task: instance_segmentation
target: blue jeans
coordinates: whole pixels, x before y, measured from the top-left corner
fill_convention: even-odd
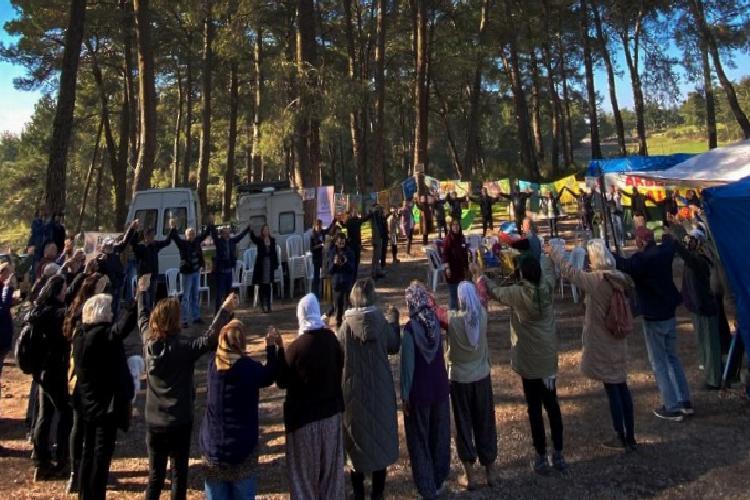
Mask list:
[[[457,292],[459,284],[457,283],[448,283],[449,297],[449,310],[458,310],[458,296]]]
[[[137,269],[137,265],[135,259],[129,259],[127,265],[124,278],[124,287],[123,294],[127,301],[128,300],[135,299],[136,291],[132,286],[132,278],[136,275]],[[152,276],[152,283],[156,283],[156,276]],[[152,301],[154,296],[152,293]]]
[[[233,279],[232,271],[215,272],[214,275],[216,282],[216,289],[215,311],[218,312],[225,299],[228,295],[230,293]]]
[[[200,272],[188,273],[190,274],[183,273],[181,274],[183,293],[181,305],[182,307],[182,318],[183,322],[193,321],[201,319],[199,299]]]
[[[674,411],[679,409],[681,404],[690,402],[689,388],[681,362],[677,356],[676,347],[676,323],[675,318],[663,321],[644,321],[644,333],[649,360],[653,370],[665,410]]]
[[[206,500],[251,500],[255,498],[256,490],[255,478],[249,477],[241,480],[232,482],[226,481],[214,481],[206,480],[205,484]]]
[[[630,391],[626,382],[616,384],[604,383],[604,387],[608,398],[614,431],[620,439],[630,444],[635,443],[634,430],[634,414],[632,398]]]

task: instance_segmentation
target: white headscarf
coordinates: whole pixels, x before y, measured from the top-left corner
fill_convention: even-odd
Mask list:
[[[464,311],[464,319],[467,338],[471,346],[475,348],[478,346],[481,335],[481,311],[482,305],[475,286],[472,282],[463,281],[459,284],[458,291],[458,295],[459,309]]]
[[[298,304],[297,309],[297,315],[299,327],[298,335],[302,335],[307,331],[315,330],[319,329],[326,328],[325,324],[322,320],[320,310],[320,306],[318,300],[314,294],[310,293],[302,298]]]

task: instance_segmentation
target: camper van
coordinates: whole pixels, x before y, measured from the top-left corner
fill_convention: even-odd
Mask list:
[[[298,192],[289,188],[289,184],[285,182],[273,182],[269,183],[254,183],[238,186],[237,215],[238,227],[242,228],[249,224],[251,228],[258,235],[262,226],[268,224],[272,235],[281,249],[282,257],[282,262],[287,262],[286,247],[286,240],[291,235],[304,235],[304,212],[302,199]],[[250,245],[249,239],[243,239],[238,248],[238,254]]]
[[[137,218],[142,228],[150,228],[155,230],[155,240],[164,240],[170,232],[169,225],[169,219],[176,219],[178,234],[183,235],[187,228],[201,229],[201,213],[198,198],[191,188],[166,188],[141,191],[135,193],[129,208],[126,225]],[[162,272],[167,269],[174,268],[179,268],[180,258],[177,247],[173,242],[159,253],[159,268]]]

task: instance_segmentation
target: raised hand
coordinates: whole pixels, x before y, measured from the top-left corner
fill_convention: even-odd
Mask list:
[[[138,280],[137,286],[138,288],[138,292],[144,293],[148,291],[150,286],[151,280],[151,274],[143,274]]]
[[[233,292],[227,297],[221,307],[228,312],[232,313],[239,305],[239,298],[237,294]]]

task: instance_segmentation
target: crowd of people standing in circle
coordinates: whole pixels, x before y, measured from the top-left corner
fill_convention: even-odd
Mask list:
[[[497,485],[498,438],[488,342],[488,305],[493,302],[509,308],[512,370],[520,377],[534,452],[530,469],[541,475],[569,472],[564,453],[563,415],[558,399],[558,339],[555,321],[554,289],[560,275],[579,288],[585,296],[581,365],[583,375],[602,384],[608,400],[613,437],[602,445],[627,452],[637,451],[634,403],[628,384],[628,335],[633,329],[629,298],[634,297],[643,320],[647,351],[662,402],[654,415],[675,422],[694,415],[693,400],[676,346],[675,309],[683,300],[692,314],[708,389],[721,385],[720,323],[733,318],[733,298],[704,232],[697,229],[681,236],[672,216],[660,244],[644,225],[634,229],[637,251],[628,258],[612,254],[603,239],[590,239],[586,246],[589,271],[572,266],[559,247],[541,245],[525,212],[517,222],[524,242],[516,259],[516,280],[510,285],[497,283],[470,261],[460,221],[461,200],[451,195],[449,217],[434,217],[446,230],[441,252],[449,299],[442,306],[424,283],[413,279],[403,291],[404,320],[396,307],[383,307],[375,283],[383,277],[387,250],[398,263],[397,231],[405,236],[407,255],[411,253],[415,223],[410,202],[388,214],[379,206],[361,218],[354,210],[343,223],[324,228],[319,220],[312,229],[311,248],[316,272],[312,291],[297,303],[297,335],[287,344],[274,326],[265,333],[266,361],[263,365],[246,354],[252,328],[233,316],[239,302],[225,276],[218,276],[215,316],[202,335],[192,336],[184,328],[204,322],[190,285],[181,298],[155,299],[159,251],[174,240],[181,254],[181,271],[190,281],[203,265],[200,242],[210,234],[217,245],[214,272],[228,274],[239,241],[248,234],[259,249],[256,270],[263,310],[270,313],[270,277],[277,265],[275,243],[266,226],[257,235],[248,228],[233,236],[211,224],[199,234],[189,228],[181,239],[173,222],[167,240],[154,241],[153,232],[133,221],[120,239],[105,241],[98,257],[88,261],[65,240],[57,246],[56,217],[32,236],[38,275],[25,322],[43,341],[42,355],[34,370],[29,408],[36,481],[68,477],[68,491],[86,499],[104,498],[118,433],[128,432],[142,374],[146,379],[144,414],[149,468],[145,498],[158,499],[171,463],[171,498],[186,498],[194,421],[196,364],[207,353],[206,406],[199,427],[199,446],[204,465],[205,492],[208,499],[253,498],[262,478],[258,475],[260,390],[275,384],[285,392],[283,410],[288,487],[292,498],[345,498],[347,462],[354,498],[365,498],[366,477],[370,477],[371,498],[385,498],[388,468],[399,459],[398,400],[400,395],[406,445],[416,490],[422,498],[436,498],[445,491],[451,463],[451,434],[464,472],[462,482],[467,489]],[[0,264],[0,340],[5,353],[12,349],[15,276],[11,265]],[[124,270],[119,255],[130,245],[138,261],[135,301],[122,300]],[[359,279],[363,222],[371,221],[373,244],[371,278]],[[330,276],[334,302],[327,314],[321,314],[321,275]],[[686,264],[681,293],[673,284],[672,260],[678,254]],[[129,353],[124,341],[133,332],[140,334],[138,353]],[[399,355],[399,382],[396,388],[389,357]],[[479,200],[490,207],[483,231],[492,229],[491,199]],[[512,204],[525,202],[520,192],[509,194]],[[560,195],[550,194],[553,215]],[[547,442],[544,413],[550,430],[551,448]],[[55,424],[55,446],[49,441]]]

